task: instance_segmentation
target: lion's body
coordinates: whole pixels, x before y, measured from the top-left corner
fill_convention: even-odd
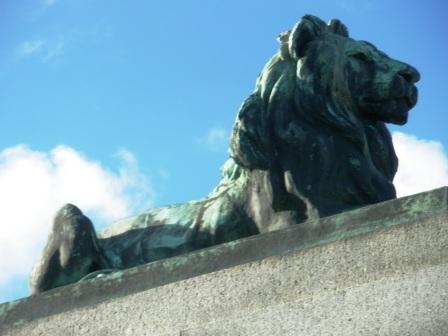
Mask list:
[[[46,248],[31,277],[32,292],[37,292],[79,280],[82,276],[98,269],[113,268],[121,269],[256,234],[294,225],[353,208],[394,198],[395,190],[392,182],[398,165],[390,135],[384,123],[389,122],[400,124],[406,122],[407,112],[416,102],[416,89],[413,84],[418,80],[418,72],[410,66],[392,59],[366,42],[350,39],[344,25],[335,19],[327,25],[317,18],[306,15],[291,31],[280,35],[280,49],[267,64],[258,78],[255,90],[244,102],[238,114],[233,130],[230,148],[231,157],[223,168],[223,179],[215,190],[202,200],[150,210],[134,217],[123,220],[105,229],[96,236],[92,226],[89,236],[92,242],[81,257],[74,254],[62,263],[55,257],[62,251],[70,251],[65,242],[69,238],[57,236],[65,229],[64,225],[89,225],[90,221],[71,206],[63,208],[59,214]],[[75,230],[69,245],[74,246],[87,236]]]

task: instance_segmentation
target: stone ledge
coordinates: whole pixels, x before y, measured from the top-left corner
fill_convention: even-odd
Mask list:
[[[307,298],[317,300],[324,295],[337,297],[342,289],[397,278],[415,283],[415,273],[441,266],[444,273],[448,263],[448,236],[447,229],[448,187],[366,207],[325,218],[313,223],[305,223],[286,229],[255,236],[180,256],[155,262],[97,279],[55,289],[45,293],[13,302],[0,305],[0,330],[24,335],[43,323],[50,326],[51,321],[82,312],[92,314],[101,321],[104,307],[112,306],[119,310],[127,307],[134,302],[143,310],[147,308],[144,304],[139,306],[137,298],[143,296],[148,304],[168,305],[157,309],[164,311],[171,311],[170,295],[181,288],[196,293],[196,299],[190,297],[191,293],[180,299],[194,302],[199,296],[204,303],[217,297],[240,303],[212,318],[208,312],[207,328],[202,330],[197,321],[203,321],[197,316],[203,308],[185,310],[181,313],[190,317],[190,323],[176,315],[178,327],[173,321],[167,322],[170,314],[157,316],[159,328],[154,327],[150,335],[177,334],[183,329],[183,334],[206,335],[208,330],[216,330],[212,335],[218,335],[218,326],[228,326],[234,329],[236,320],[242,316],[257,316],[261,318],[270,310],[279,318],[285,314],[284,310],[274,310],[278,306],[289,310],[305,304]],[[282,275],[277,286],[269,286],[269,290],[277,293],[275,297],[266,298],[265,288],[260,284],[260,298],[252,297],[249,304],[229,295],[243,296],[238,288],[245,279],[255,282],[264,277],[278,277],[277,273]],[[298,264],[302,263],[303,274],[296,273],[288,275],[285,270]],[[213,288],[205,286],[202,290],[194,283],[214,283]],[[333,272],[334,279],[322,280],[329,274],[322,274],[323,270]],[[301,287],[303,293],[294,292],[292,300],[288,295],[288,290],[296,290]],[[225,289],[230,286],[224,294],[214,293],[216,287]],[[225,323],[218,323],[223,316],[228,316]],[[174,328],[171,332],[166,329],[166,324]],[[220,311],[216,302],[209,303]],[[61,330],[51,333],[47,334],[62,334]],[[351,276],[344,275],[343,270]],[[285,287],[288,282],[291,288]],[[309,280],[317,281],[317,285]],[[241,328],[240,334],[245,334]]]

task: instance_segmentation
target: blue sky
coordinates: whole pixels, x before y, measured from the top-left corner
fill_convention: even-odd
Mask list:
[[[277,50],[276,38],[279,33],[290,28],[306,13],[314,14],[325,20],[338,17],[347,25],[353,38],[370,41],[392,57],[410,63],[422,73],[422,79],[419,83],[419,103],[411,112],[408,124],[402,127],[391,126],[397,146],[401,162],[400,190],[402,195],[448,184],[446,86],[448,53],[446,16],[448,4],[442,0],[416,1],[381,0],[303,1],[223,1],[213,0],[157,1],[48,0],[0,0],[0,245],[3,260],[0,266],[0,302],[27,296],[27,275],[45,241],[53,213],[64,201],[78,204],[95,222],[98,227],[148,207],[181,202],[205,196],[219,181],[219,168],[227,157],[228,136],[240,104],[253,90],[255,80],[264,64]]]

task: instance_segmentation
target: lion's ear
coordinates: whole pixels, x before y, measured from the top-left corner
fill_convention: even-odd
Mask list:
[[[302,56],[304,49],[305,45],[313,40],[324,32],[327,26],[322,20],[314,16],[310,15],[305,15],[293,28],[289,37],[289,53],[292,58],[298,59]]]
[[[332,19],[328,24],[328,29],[329,27],[330,32],[340,35],[344,37],[349,37],[349,33],[347,28],[340,20],[336,19]]]

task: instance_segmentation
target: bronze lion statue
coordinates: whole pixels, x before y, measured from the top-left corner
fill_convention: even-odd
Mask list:
[[[257,80],[254,92],[243,102],[234,125],[230,145],[230,158],[222,168],[222,181],[205,199],[149,210],[136,216],[122,220],[96,233],[89,219],[74,205],[65,205],[57,214],[46,246],[30,277],[31,292],[36,293],[78,281],[93,273],[127,268],[260,233],[302,223],[350,209],[395,198],[395,189],[392,183],[398,164],[391,139],[385,123],[404,124],[407,120],[408,112],[417,102],[417,90],[414,84],[419,80],[419,73],[411,66],[391,58],[368,42],[351,39],[345,26],[339,20],[331,20],[328,25],[316,17],[307,14],[289,31],[279,35],[280,48],[278,52],[269,60]]]

